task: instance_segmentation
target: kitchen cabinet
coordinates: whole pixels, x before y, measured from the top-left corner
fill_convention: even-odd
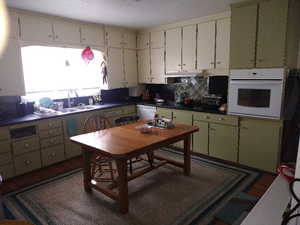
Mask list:
[[[139,33],[137,36],[137,49],[139,49],[140,50],[149,48],[150,44],[150,33],[148,32],[144,33]]]
[[[237,162],[238,152],[238,127],[225,125],[221,124],[210,123],[209,130],[209,154],[210,156],[233,162]]]
[[[137,75],[138,77],[137,70],[137,55],[136,50],[130,49],[124,49],[124,71],[125,79],[124,77],[125,86],[128,87],[134,87],[138,85],[137,82]]]
[[[197,36],[196,32],[197,26],[195,25],[190,25],[182,28],[182,72],[196,72],[196,42]]]
[[[108,47],[107,61],[108,65],[107,69],[108,75],[108,88],[111,89],[119,88],[123,87],[124,76],[123,63],[123,49],[110,47],[109,49]]]
[[[136,49],[137,47],[136,33],[133,31],[125,31],[123,34],[123,47],[127,49]]]
[[[162,48],[154,48],[156,49],[151,49],[151,83],[158,84],[163,84],[165,83],[164,60],[164,49]]]
[[[56,19],[53,23],[54,37],[54,42],[58,43],[67,44],[80,44],[80,28],[79,24],[74,23],[66,21],[58,20],[56,22]]]
[[[137,51],[138,59],[138,79],[139,83],[151,83],[150,66],[150,49],[145,49],[143,50],[139,50]]]
[[[230,56],[230,69],[263,68],[284,67],[295,68],[297,64],[297,47],[299,43],[299,35],[297,32],[300,22],[300,1],[288,0],[284,1],[278,0],[269,0],[267,1],[237,3],[232,5],[231,15]]]
[[[244,165],[275,173],[279,162],[279,157],[281,146],[282,121],[267,120],[259,119],[245,118],[241,118],[240,125],[239,157],[239,163]]]
[[[193,133],[193,152],[199,153],[207,155],[209,154],[208,150],[209,134],[209,123],[204,121],[195,121],[194,119],[193,124],[193,125],[199,127],[199,131],[195,133]]]
[[[81,43],[83,44],[95,46],[104,46],[104,30],[103,26],[99,25],[95,25],[84,24],[80,25]]]
[[[158,30],[160,31],[151,31],[150,34],[151,43],[150,46],[151,44],[151,49],[158,48],[164,48],[165,46],[165,38],[164,38],[165,36],[164,31]]]
[[[18,39],[19,37],[19,31],[20,33],[18,18],[18,14],[14,12],[10,11],[9,12],[9,38],[12,39]]]
[[[41,163],[41,156],[40,151],[34,151],[36,152],[32,152],[28,153],[15,157],[14,162],[15,167],[16,175],[20,175],[37,169],[41,168],[42,164]]]
[[[181,47],[182,39],[181,32],[182,32],[181,28],[174,28],[176,29],[171,29],[166,31],[166,60],[165,64],[166,68],[166,74],[179,73],[181,72]]]
[[[0,64],[0,96],[24,96],[25,94],[25,86],[24,81],[22,64],[21,57],[21,53],[20,44],[18,40],[16,39],[9,39],[6,48],[1,57]]]
[[[136,33],[133,31],[125,30],[121,28],[111,27],[107,27],[106,30],[106,42],[108,47],[126,48],[131,49],[136,49]]]
[[[214,68],[215,62],[215,21],[211,21],[199,24],[198,23],[198,27],[197,48],[197,69],[200,70],[205,70]]]
[[[53,42],[54,38],[53,28],[52,25],[52,21],[49,19],[45,17],[39,17],[31,15],[21,14],[20,17],[20,34],[21,40],[26,41]]]
[[[173,110],[173,119],[174,123],[178,123],[188,125],[192,125],[193,123],[193,119],[192,112],[188,111],[180,110]],[[175,143],[174,146],[179,148],[183,148],[184,146],[184,142],[182,141]]]
[[[166,118],[172,120],[172,114],[173,116],[172,109],[162,108],[158,107],[156,111],[156,114],[158,114],[160,118]]]
[[[224,71],[228,72],[225,74],[229,74],[229,62],[230,42],[230,18],[227,18],[223,19],[217,20],[216,25],[216,53],[215,68],[220,71]]]

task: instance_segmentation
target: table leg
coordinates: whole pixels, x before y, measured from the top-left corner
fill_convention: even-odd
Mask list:
[[[83,156],[83,164],[84,172],[83,170],[84,180],[84,188],[86,192],[91,192],[92,190],[90,185],[91,181],[91,164],[90,159],[91,153],[88,149],[82,148]]]
[[[127,170],[127,160],[125,159],[116,159],[116,163],[118,174],[118,180],[117,178],[119,193],[119,197],[120,211],[125,214],[128,213],[129,208],[128,189]]]
[[[184,140],[184,174],[185,176],[189,176],[191,171],[191,135],[188,135]]]

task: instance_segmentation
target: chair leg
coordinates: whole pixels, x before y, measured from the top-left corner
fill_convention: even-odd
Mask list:
[[[148,161],[151,167],[153,167],[154,157],[154,152],[153,151],[148,153],[147,154]]]
[[[129,169],[131,175],[133,172],[133,163],[131,158],[129,161]]]

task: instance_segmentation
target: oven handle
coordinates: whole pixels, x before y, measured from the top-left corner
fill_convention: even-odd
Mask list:
[[[283,80],[245,80],[247,81],[243,80],[230,80],[230,85],[247,85],[251,84],[260,85],[274,85],[283,84]]]

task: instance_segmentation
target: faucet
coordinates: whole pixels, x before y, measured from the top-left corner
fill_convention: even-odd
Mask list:
[[[71,94],[75,94],[76,98],[78,99],[79,96],[76,89],[70,89],[72,88],[68,89],[68,108],[72,107],[71,96]]]

